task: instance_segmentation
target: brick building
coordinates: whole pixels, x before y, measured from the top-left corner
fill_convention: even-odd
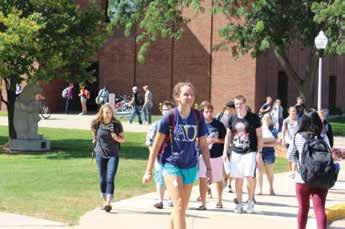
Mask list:
[[[206,9],[204,14],[194,15],[192,11],[186,10],[185,15],[192,15],[190,24],[185,27],[185,32],[182,40],[161,40],[153,44],[147,54],[144,64],[137,64],[136,59],[138,48],[135,41],[136,37],[136,31],[129,37],[124,37],[122,32],[117,32],[107,41],[99,52],[97,60],[94,65],[98,73],[98,83],[90,87],[94,93],[106,83],[112,92],[119,94],[130,94],[133,85],[141,86],[148,84],[153,92],[156,112],[160,101],[171,98],[172,88],[177,81],[191,81],[197,89],[197,102],[204,100],[209,100],[215,105],[215,109],[219,111],[225,102],[237,95],[241,94],[246,97],[250,107],[257,109],[267,95],[282,99],[284,107],[294,104],[297,92],[293,84],[287,77],[271,51],[257,59],[253,59],[249,55],[241,57],[237,60],[233,59],[230,52],[216,52],[211,49],[213,45],[218,43],[221,39],[218,34],[218,29],[226,23],[226,18],[221,16],[213,16]],[[345,56],[324,57],[323,66],[323,92],[322,108],[328,108],[333,105],[345,111],[345,100],[341,99],[345,97],[345,90],[341,90],[345,85]],[[45,93],[48,98],[47,102],[56,112],[63,111],[64,104],[61,96],[62,89],[68,84],[56,81],[53,86],[45,86]],[[288,49],[288,54],[298,74],[304,74],[307,61],[307,50],[302,47],[295,46]],[[75,0],[82,8],[86,8],[88,0]],[[105,9],[107,3],[103,0],[97,0],[98,7]],[[314,98],[310,98],[316,105],[317,95],[317,80],[315,80],[315,87]],[[79,101],[75,97],[74,107],[79,108]],[[205,8],[211,7],[211,1],[207,1]]]

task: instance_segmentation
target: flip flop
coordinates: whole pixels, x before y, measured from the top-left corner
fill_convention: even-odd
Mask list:
[[[202,205],[198,207],[197,206],[196,210],[200,210],[203,211],[208,209],[204,206]]]

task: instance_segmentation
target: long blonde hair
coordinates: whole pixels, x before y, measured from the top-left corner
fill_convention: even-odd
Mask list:
[[[111,110],[112,114],[111,122],[112,122],[116,121],[115,114],[113,108],[109,103],[105,103],[105,104],[101,106],[97,114],[96,113],[96,118],[93,120],[91,124],[92,128],[97,124],[100,123],[104,123],[104,119],[103,114],[104,109],[108,109]]]

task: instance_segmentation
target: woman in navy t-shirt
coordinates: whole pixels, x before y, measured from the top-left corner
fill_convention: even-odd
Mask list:
[[[158,127],[158,132],[156,136],[151,150],[147,167],[143,180],[144,183],[148,183],[152,178],[152,170],[154,167],[154,163],[164,141],[165,142],[161,161],[163,165],[163,173],[167,188],[171,196],[174,206],[174,210],[172,215],[171,228],[178,229],[186,229],[185,213],[188,205],[193,183],[198,178],[198,171],[197,167],[198,161],[198,157],[195,145],[198,141],[207,169],[207,177],[211,182],[212,176],[210,162],[210,155],[206,139],[207,133],[207,127],[203,117],[199,111],[192,109],[194,102],[194,88],[192,84],[183,82],[177,84],[174,88],[173,96],[178,106],[167,114],[163,116]]]

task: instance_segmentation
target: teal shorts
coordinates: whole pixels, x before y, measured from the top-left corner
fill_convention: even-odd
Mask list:
[[[155,170],[154,177],[155,183],[161,187],[165,187],[165,185],[163,173],[163,168],[162,164],[158,163],[155,166]]]
[[[196,164],[193,168],[184,169],[178,168],[178,167],[168,163],[167,163],[163,165],[163,176],[169,175],[172,176],[181,176],[182,178],[183,184],[189,185],[194,183],[197,180],[198,176],[198,168]]]

